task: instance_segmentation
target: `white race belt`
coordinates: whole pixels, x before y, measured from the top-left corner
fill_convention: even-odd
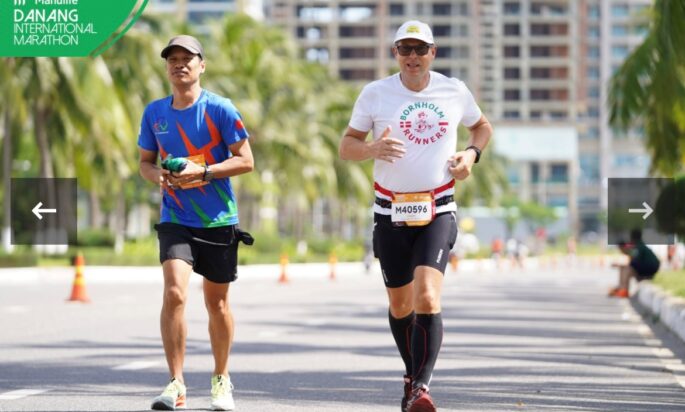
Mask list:
[[[434,219],[436,206],[433,192],[419,192],[415,193],[394,193],[391,204],[391,222],[397,226],[423,226],[428,224]]]

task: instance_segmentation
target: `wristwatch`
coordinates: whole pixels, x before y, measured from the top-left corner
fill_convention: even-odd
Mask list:
[[[213,173],[209,167],[209,165],[205,164],[204,167],[204,172],[202,180],[205,181],[209,182],[210,181],[214,178],[214,174]]]
[[[476,153],[476,158],[474,163],[478,163],[480,159],[481,154],[481,150],[477,147],[473,145],[466,147],[465,151],[471,149],[475,151]]]

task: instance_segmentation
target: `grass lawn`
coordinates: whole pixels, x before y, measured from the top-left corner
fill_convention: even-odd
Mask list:
[[[668,291],[674,296],[685,297],[685,268],[680,270],[667,270],[658,272],[653,281],[657,285]]]

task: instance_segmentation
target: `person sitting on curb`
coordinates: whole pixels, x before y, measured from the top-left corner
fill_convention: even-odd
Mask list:
[[[642,232],[638,229],[631,231],[630,242],[619,242],[619,248],[621,252],[629,256],[630,260],[628,264],[614,264],[611,266],[619,268],[619,282],[618,286],[610,290],[608,296],[610,297],[629,298],[629,293],[630,279],[635,278],[638,282],[647,279],[651,280],[659,270],[660,262],[654,253],[642,240]]]

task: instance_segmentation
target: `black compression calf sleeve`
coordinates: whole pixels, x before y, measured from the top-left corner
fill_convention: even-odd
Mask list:
[[[415,313],[413,312],[409,315],[400,319],[394,318],[389,311],[388,315],[391,331],[405,366],[406,371],[406,375],[411,375],[412,369],[411,344],[413,323],[415,318]]]
[[[429,385],[441,345],[443,336],[443,326],[441,313],[435,314],[417,314],[415,320],[412,337],[412,349],[413,367],[412,374],[414,387],[418,387],[421,385]]]

